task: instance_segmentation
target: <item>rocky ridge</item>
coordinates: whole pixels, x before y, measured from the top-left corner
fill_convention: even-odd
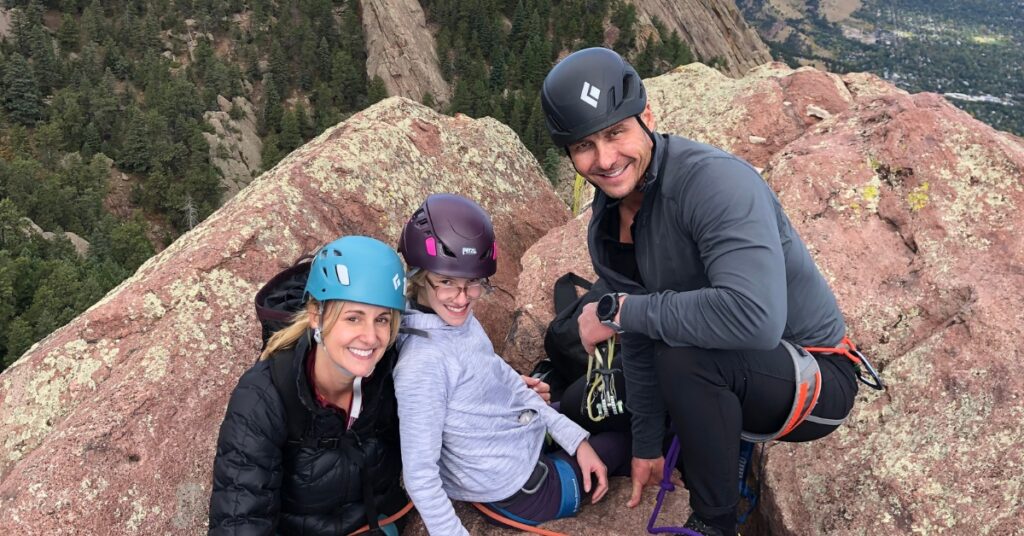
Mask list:
[[[236,97],[231,101],[218,95],[217,100],[220,111],[208,111],[204,113],[204,120],[213,127],[214,133],[203,132],[209,146],[210,161],[222,174],[221,184],[224,189],[224,199],[230,199],[262,172],[261,159],[262,141],[259,136],[254,106],[245,97]],[[232,110],[236,110],[237,118],[232,117]]]
[[[451,91],[441,73],[435,47],[433,35],[427,26],[424,12],[418,0],[362,0],[362,22],[366,41],[368,78],[379,76],[384,82],[389,95],[406,97],[421,102],[428,91],[436,102],[449,102]]]
[[[747,24],[733,0],[700,1],[696,0],[631,0],[642,19],[649,24],[652,17],[660,19],[669,31],[676,30],[680,36],[702,60],[708,62],[716,58],[724,61],[723,71],[732,76],[742,76],[747,70],[772,60],[769,51],[754,29]]]

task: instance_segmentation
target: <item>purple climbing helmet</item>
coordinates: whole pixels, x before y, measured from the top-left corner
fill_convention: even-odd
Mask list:
[[[414,213],[403,229],[398,248],[410,268],[417,268],[448,276],[474,279],[490,277],[496,272],[497,246],[491,220],[485,211],[473,201],[454,194],[434,194],[429,196]]]

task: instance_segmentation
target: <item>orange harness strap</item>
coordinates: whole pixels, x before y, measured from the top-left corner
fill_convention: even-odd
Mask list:
[[[830,353],[844,356],[860,367],[857,376],[858,380],[870,387],[876,390],[885,390],[885,384],[876,370],[867,358],[862,354],[848,337],[844,337],[841,342],[839,347],[832,348],[820,347],[805,347],[807,351],[813,353]]]
[[[510,519],[503,516],[484,506],[480,503],[474,502],[473,506],[489,517],[504,525],[528,532],[545,536],[568,536],[564,534],[547,530],[534,526],[527,525]]]
[[[859,352],[853,342],[848,337],[844,337],[841,342],[839,347],[805,347],[805,350],[811,353],[829,353],[843,355],[858,365],[862,365],[862,358],[858,356]],[[857,355],[853,354],[857,351]]]
[[[379,525],[383,526],[394,522],[409,512],[413,507],[413,503],[410,501],[407,505],[393,515],[379,521]],[[347,535],[349,536],[353,536],[364,533],[369,531],[369,526],[368,524]]]

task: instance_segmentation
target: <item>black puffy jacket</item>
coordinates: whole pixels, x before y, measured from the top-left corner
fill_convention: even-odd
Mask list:
[[[305,361],[309,348],[308,337],[301,337],[295,347],[275,353],[271,359],[258,362],[243,375],[231,396],[220,431],[215,458],[209,522],[209,534],[346,535],[367,524],[363,485],[358,460],[361,456],[365,461],[378,514],[388,516],[401,509],[408,500],[400,485],[401,466],[395,397],[391,373],[396,355],[393,349],[387,351],[375,374],[363,381],[363,411],[351,430],[345,431],[344,415],[317,404],[307,379]],[[271,365],[275,359],[289,359],[293,363],[291,376],[297,383],[299,399],[311,415],[307,437],[340,438],[333,446],[319,447],[300,446],[289,442],[285,405],[273,382]]]

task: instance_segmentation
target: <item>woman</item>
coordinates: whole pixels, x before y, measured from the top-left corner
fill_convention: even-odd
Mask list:
[[[349,235],[328,244],[316,252],[305,287],[305,305],[289,326],[273,335],[257,363],[242,376],[229,401],[217,445],[210,510],[210,534],[350,534],[400,510],[408,501],[400,486],[401,469],[393,385],[391,377],[395,351],[389,349],[398,332],[404,300],[404,270],[395,250],[372,238]],[[385,535],[397,536],[399,530],[392,524],[383,525]],[[297,414],[303,422],[288,421]],[[298,428],[301,438],[288,432]]]
[[[608,468],[615,474],[624,466],[628,455],[625,438],[620,435],[590,438],[583,429],[547,405],[495,351],[473,312],[474,303],[489,291],[487,278],[495,273],[497,253],[493,229],[488,215],[472,201],[455,195],[441,194],[429,196],[404,227],[399,249],[410,268],[408,295],[410,301],[402,325],[414,333],[400,339],[400,358],[394,374],[399,411],[405,486],[431,535],[467,535],[449,499],[478,502],[505,517],[529,525],[575,514],[580,505],[580,486],[596,503],[606,493]],[[562,449],[551,453],[541,452],[547,432]]]

